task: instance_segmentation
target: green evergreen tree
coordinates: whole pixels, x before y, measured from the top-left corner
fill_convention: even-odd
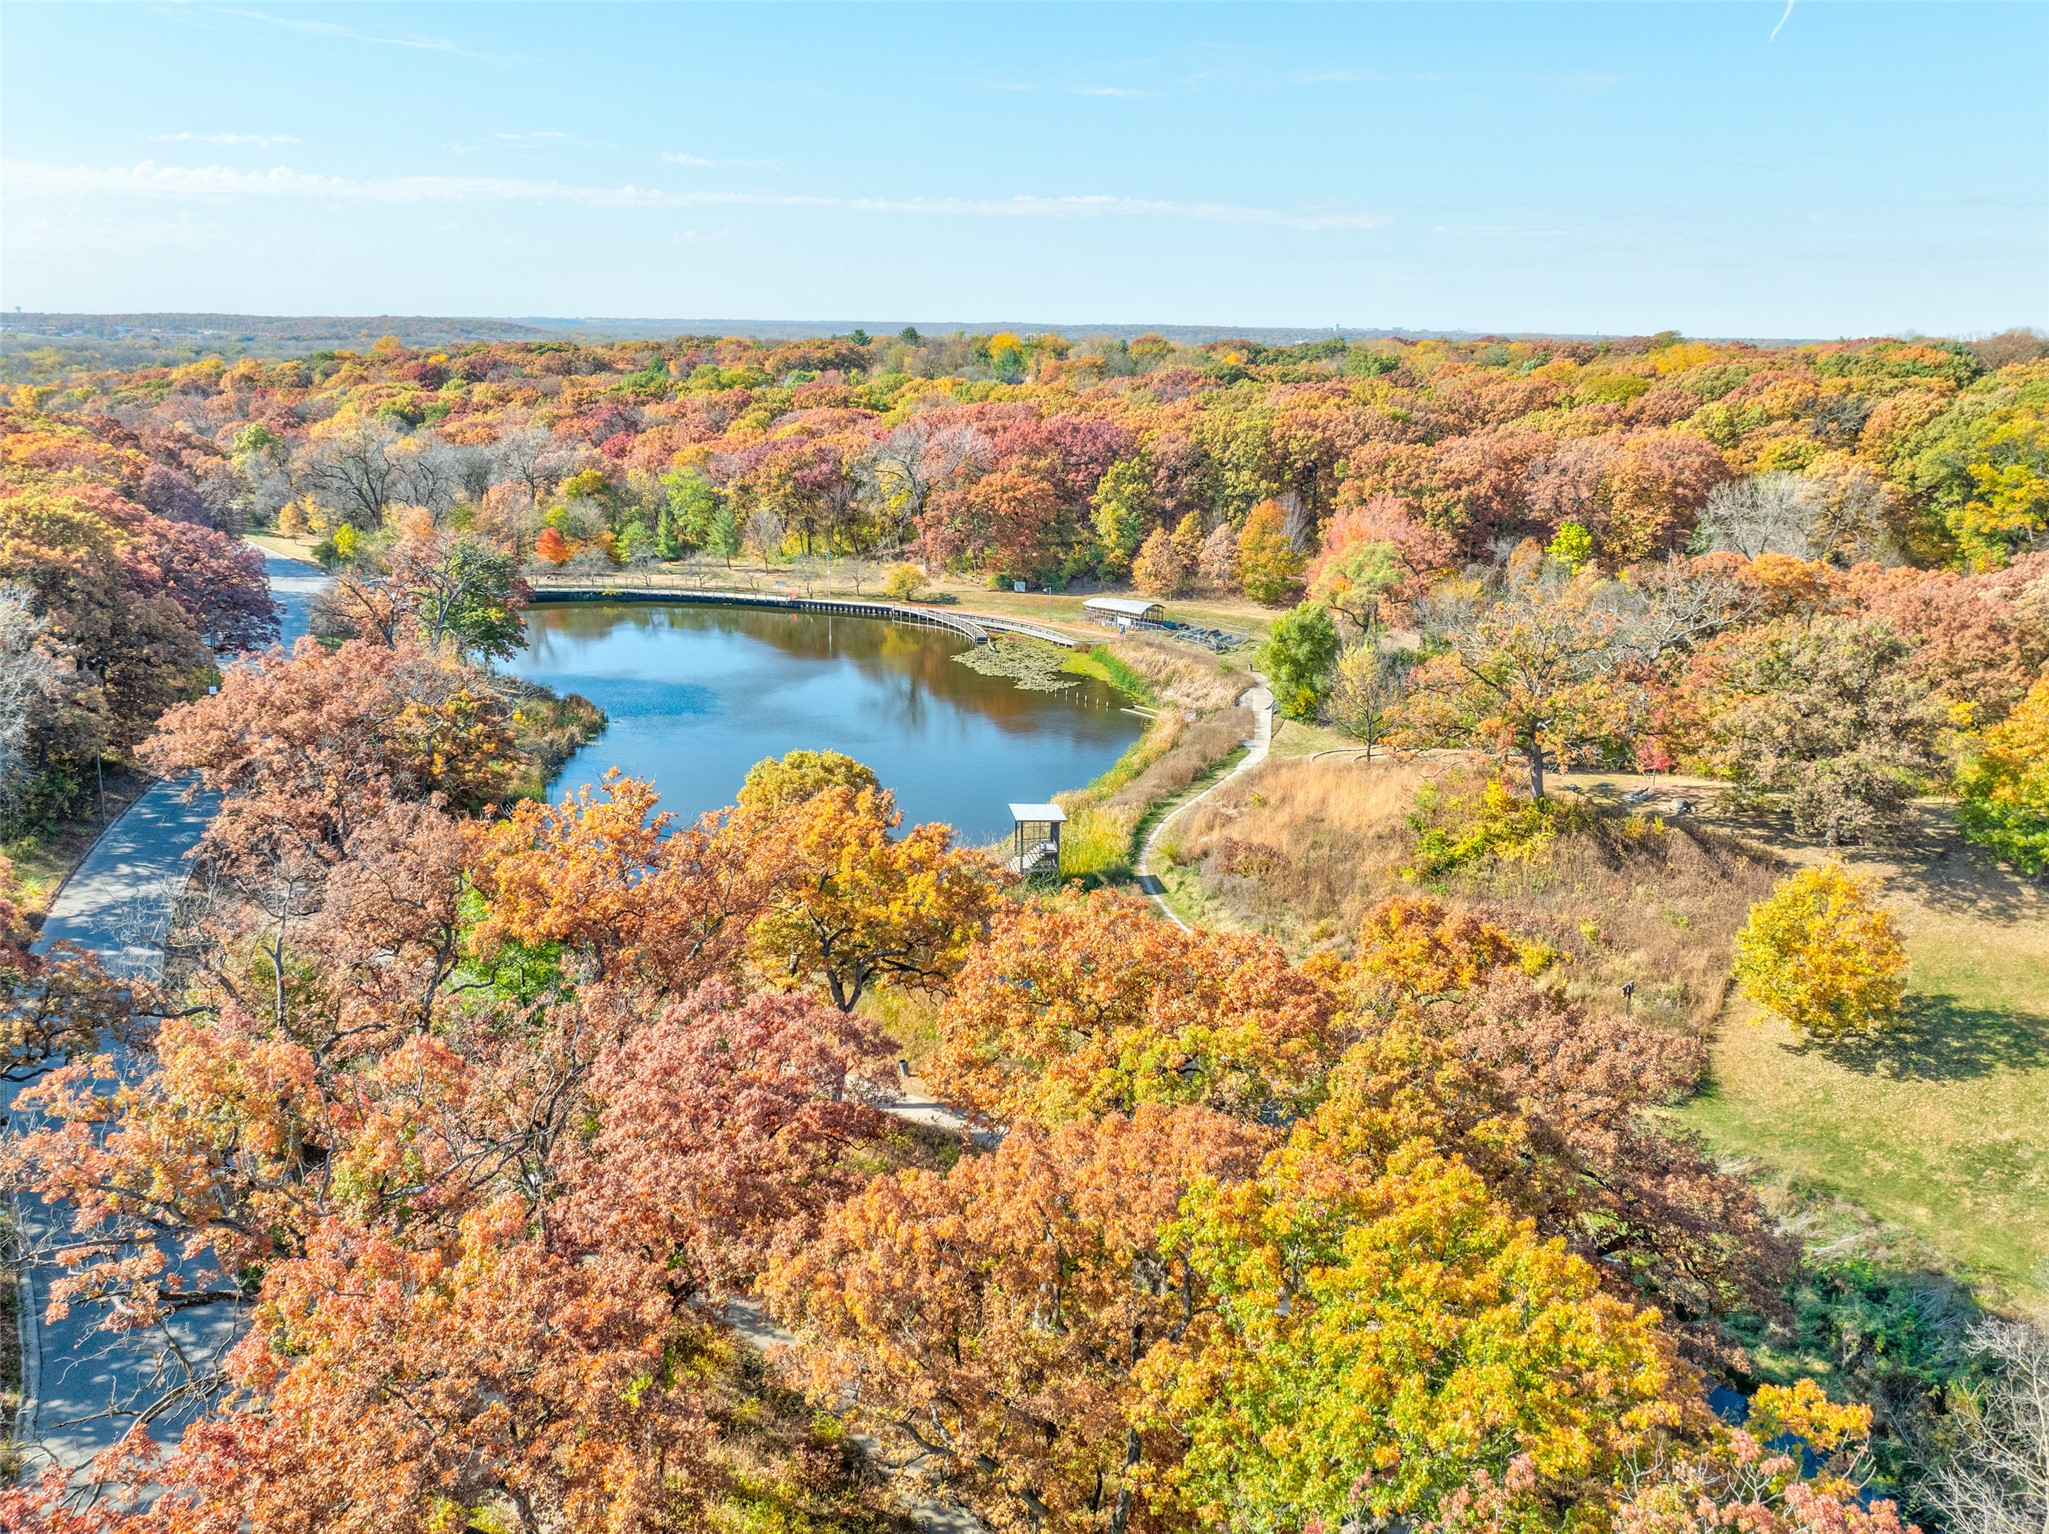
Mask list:
[[[742,546],[742,535],[738,522],[729,506],[720,503],[716,508],[710,520],[704,545],[708,552],[725,559],[729,567]]]

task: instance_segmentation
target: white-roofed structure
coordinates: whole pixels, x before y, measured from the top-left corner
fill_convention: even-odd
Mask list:
[[[1165,610],[1161,603],[1149,599],[1116,597],[1092,597],[1084,600],[1082,606],[1084,613],[1099,622],[1122,625],[1157,623],[1165,616]]]
[[[1067,817],[1061,805],[1050,803],[1010,803],[1014,824],[1014,853],[1010,867],[1027,881],[1048,880],[1057,885],[1060,878],[1060,850],[1061,828]]]

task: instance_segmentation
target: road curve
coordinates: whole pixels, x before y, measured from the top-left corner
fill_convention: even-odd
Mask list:
[[[16,1274],[23,1378],[22,1405],[15,1432],[31,1468],[50,1462],[75,1467],[118,1440],[134,1419],[122,1409],[164,1373],[172,1348],[203,1358],[234,1334],[235,1320],[215,1306],[184,1312],[166,1330],[97,1335],[98,1307],[86,1306],[64,1319],[45,1320],[50,1283],[62,1270],[45,1261]],[[161,974],[164,938],[189,870],[189,857],[214,813],[206,796],[186,803],[185,784],[160,780],[106,828],[62,886],[44,922],[37,947],[68,940],[97,955],[112,973],[153,981]],[[306,632],[311,602],[327,579],[317,566],[265,553],[265,566],[287,647]],[[18,1210],[24,1237],[32,1243],[62,1237],[65,1217],[61,1209],[25,1203]],[[173,1437],[182,1423],[171,1413],[151,1424],[159,1438]],[[18,1086],[0,1083],[0,1102],[11,1123]]]

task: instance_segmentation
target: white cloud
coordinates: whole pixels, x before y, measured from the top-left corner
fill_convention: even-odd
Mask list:
[[[271,135],[261,134],[216,133],[210,134],[182,131],[177,133],[152,135],[150,142],[190,142],[269,148],[299,144],[301,140],[296,135],[284,134]]]
[[[301,17],[274,16],[260,11],[216,6],[218,13],[298,31],[376,45],[436,52],[489,62],[504,63],[507,59],[470,50],[451,40],[416,34],[394,36],[366,33],[334,23]]]
[[[321,175],[280,167],[265,171],[247,171],[225,166],[168,166],[145,161],[132,166],[83,167],[8,161],[0,170],[11,193],[207,199],[291,198],[401,206],[455,201],[568,203],[599,209],[687,209],[724,206],[832,210],[906,216],[1005,219],[1075,219],[1130,218],[1284,227],[1310,230],[1374,228],[1390,222],[1388,216],[1328,208],[1292,209],[1095,194],[990,198],[949,197],[885,198],[735,191],[680,191],[629,184],[609,187],[515,178],[424,175],[362,179]]]

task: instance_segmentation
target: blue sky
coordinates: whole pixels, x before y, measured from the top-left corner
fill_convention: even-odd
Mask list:
[[[0,302],[29,309],[1137,322],[1817,336],[2049,327],[2049,5],[1822,3],[1341,6],[1027,6],[289,5],[249,0],[228,5],[6,5],[0,62]]]

